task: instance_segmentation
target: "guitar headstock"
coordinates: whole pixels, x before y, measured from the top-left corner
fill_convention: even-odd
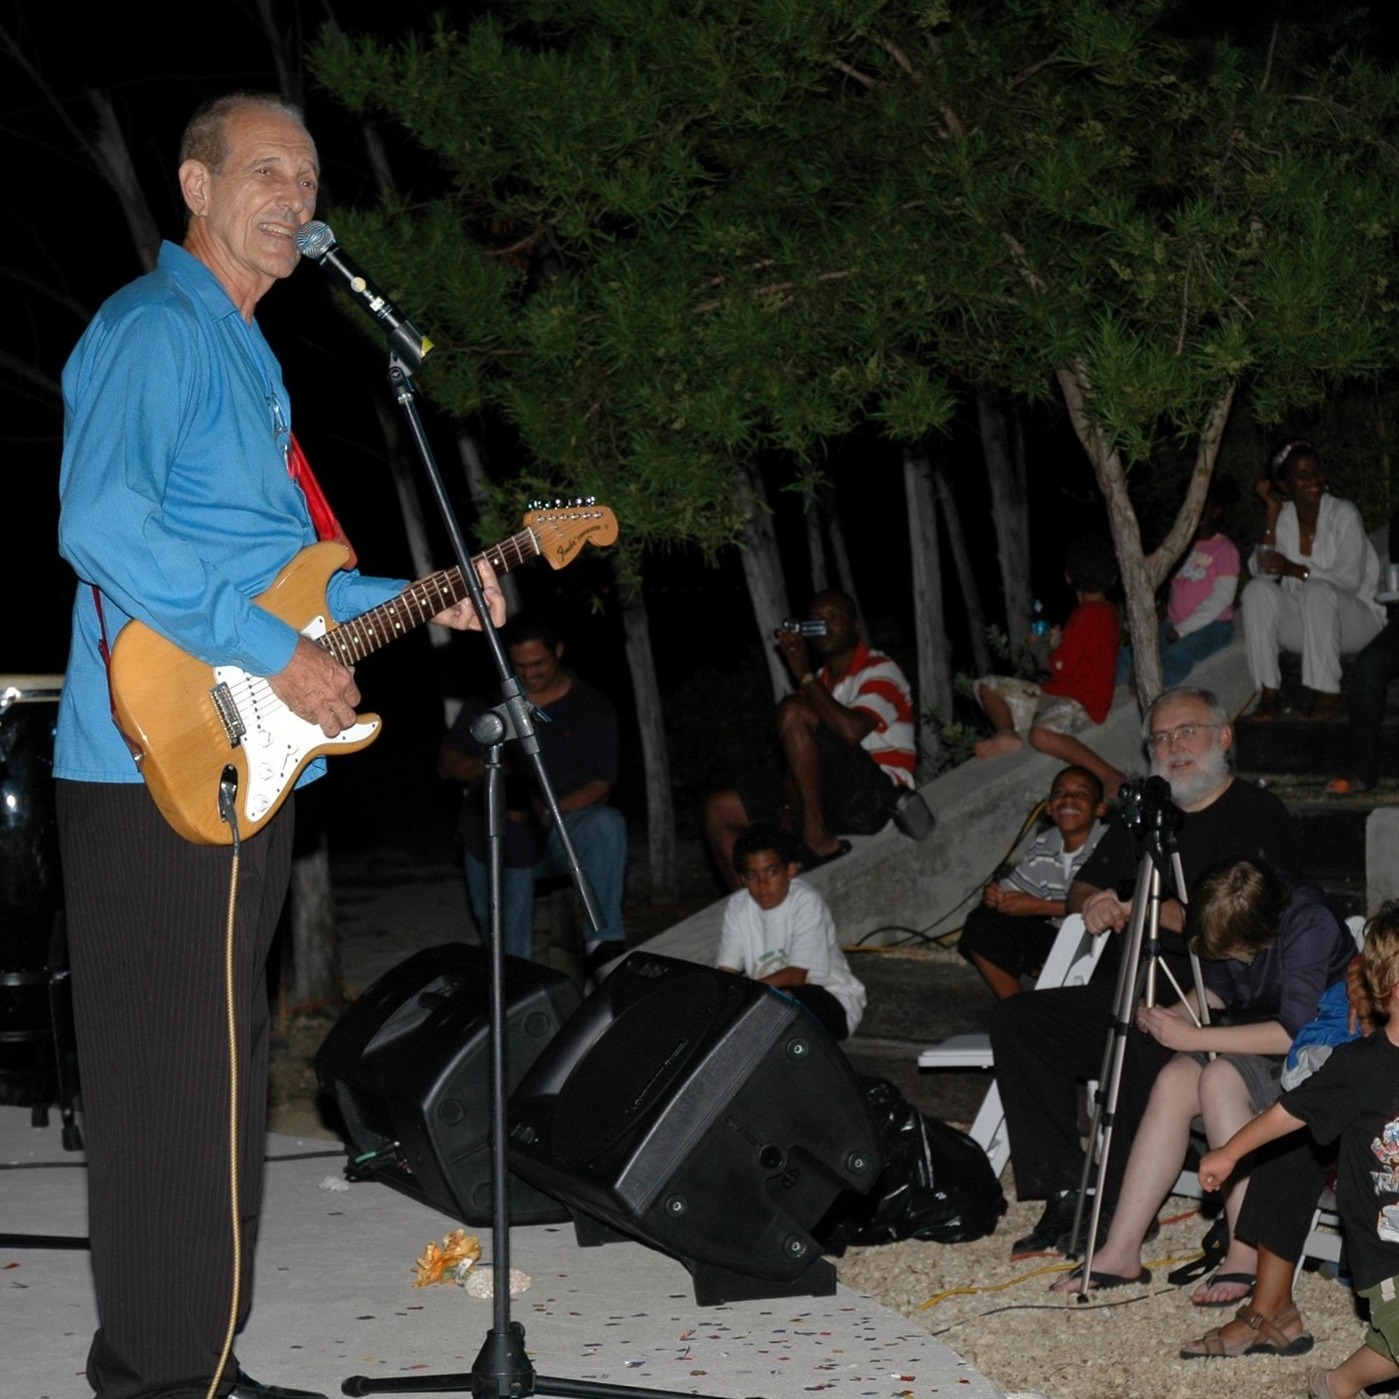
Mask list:
[[[597,505],[592,497],[568,502],[557,501],[551,504],[532,502],[522,522],[536,537],[540,556],[546,559],[552,568],[559,569],[570,563],[586,543],[602,547],[615,543],[618,533],[618,524],[611,508]]]

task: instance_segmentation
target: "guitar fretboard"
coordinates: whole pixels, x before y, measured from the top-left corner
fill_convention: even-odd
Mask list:
[[[468,589],[460,567],[453,566],[415,581],[396,597],[325,633],[316,643],[342,663],[350,667],[387,644],[423,624],[468,595]],[[527,528],[473,557],[473,565],[484,559],[499,573],[510,571],[538,555],[541,547],[533,529]]]

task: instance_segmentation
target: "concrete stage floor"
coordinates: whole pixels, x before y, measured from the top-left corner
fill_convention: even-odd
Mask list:
[[[1002,1391],[915,1324],[843,1286],[834,1295],[697,1306],[686,1268],[662,1253],[634,1241],[580,1249],[568,1224],[518,1227],[510,1231],[510,1264],[530,1276],[530,1288],[512,1300],[511,1317],[522,1324],[539,1396],[550,1394],[546,1377],[744,1399],[797,1399],[819,1393],[834,1399],[1003,1399]],[[348,1376],[403,1380],[470,1372],[493,1321],[494,1304],[455,1285],[413,1288],[414,1262],[427,1244],[439,1242],[458,1222],[376,1181],[346,1185],[338,1142],[271,1135],[268,1140],[267,1191],[251,1321],[236,1346],[247,1371],[262,1380],[338,1395]],[[0,1245],[0,1395],[5,1399],[91,1399],[82,1369],[95,1320],[86,1250]],[[63,1148],[56,1112],[45,1129],[32,1126],[28,1109],[0,1106],[0,1235],[83,1236],[87,1230],[83,1157]],[[490,1230],[471,1229],[482,1241],[484,1266],[492,1259]]]

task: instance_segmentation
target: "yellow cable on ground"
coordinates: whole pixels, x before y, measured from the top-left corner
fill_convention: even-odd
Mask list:
[[[1076,1260],[1043,1266],[1001,1283],[978,1286],[958,1286],[934,1295],[919,1304],[916,1310],[921,1311],[929,1309],[947,1298],[958,1295],[973,1295],[1003,1291],[1037,1277],[1070,1271],[1081,1266]],[[1203,1249],[1184,1255],[1168,1255],[1143,1265],[1152,1269],[1183,1264],[1203,1256]]]

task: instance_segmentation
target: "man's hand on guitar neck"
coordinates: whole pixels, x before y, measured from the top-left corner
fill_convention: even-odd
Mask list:
[[[497,575],[492,565],[483,559],[477,559],[476,570],[493,625],[497,627],[504,625],[506,618],[506,606],[503,594],[498,585]],[[458,630],[482,630],[482,624],[469,595],[452,606],[437,614],[431,619],[434,623]]]
[[[268,678],[271,688],[290,710],[304,720],[319,725],[327,737],[334,737],[355,722],[357,705],[361,697],[353,672],[305,637],[299,640],[290,662],[283,670]]]

